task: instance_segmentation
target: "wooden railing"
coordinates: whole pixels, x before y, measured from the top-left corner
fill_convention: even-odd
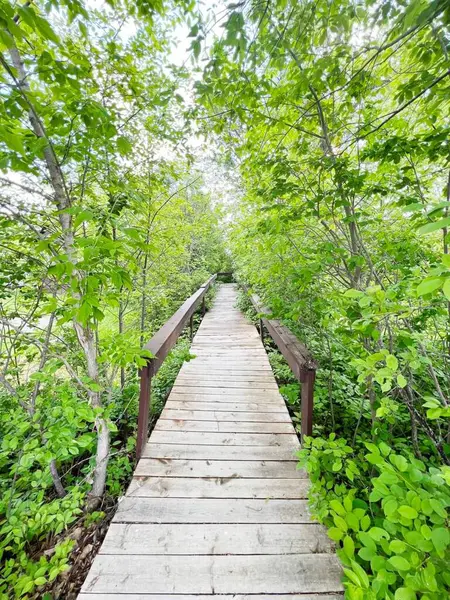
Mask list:
[[[152,356],[141,370],[137,439],[136,446],[136,455],[139,460],[147,441],[148,431],[149,412],[151,399],[151,379],[158,371],[167,356],[176,343],[180,335],[188,322],[190,326],[191,340],[193,333],[193,316],[200,304],[203,317],[206,311],[205,298],[207,292],[218,276],[230,274],[217,273],[212,276],[191,296],[183,304],[157,332],[146,345],[145,349],[150,351]]]
[[[250,292],[246,286],[243,286],[246,291],[253,306],[258,314],[260,325],[260,333],[262,341],[264,340],[264,328],[265,328],[285,358],[297,380],[301,383],[301,435],[312,435],[314,386],[316,371],[318,364],[314,359],[305,345],[299,341],[297,337],[284,325],[278,320],[269,318],[271,311],[262,305],[260,298],[255,294]]]

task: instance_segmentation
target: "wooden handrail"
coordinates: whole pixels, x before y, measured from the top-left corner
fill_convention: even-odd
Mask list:
[[[186,324],[190,321],[191,339],[193,330],[193,316],[199,305],[202,304],[202,315],[205,315],[205,296],[211,286],[217,278],[217,274],[213,274],[194,294],[189,297],[164,325],[160,328],[146,345],[145,349],[150,351],[152,356],[141,370],[137,440],[136,445],[136,455],[139,460],[147,441],[151,388],[151,379],[158,371],[167,356],[176,343]]]
[[[312,435],[313,411],[313,400],[315,376],[318,364],[307,348],[290,330],[278,320],[269,318],[271,311],[262,305],[260,298],[255,294],[251,293],[245,285],[243,287],[247,293],[252,304],[258,314],[260,325],[260,331],[261,339],[264,340],[264,326],[268,332],[287,362],[296,378],[301,384],[301,435]]]

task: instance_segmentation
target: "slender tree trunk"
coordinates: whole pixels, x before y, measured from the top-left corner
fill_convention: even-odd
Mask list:
[[[122,300],[122,293],[123,289],[121,286],[119,295],[118,318],[118,329],[120,336],[124,330],[123,316],[124,312],[124,306]],[[120,387],[122,393],[125,386],[125,367],[121,366],[120,369]],[[117,234],[115,226],[112,227],[113,240],[116,241],[117,239]],[[115,263],[117,268],[119,265],[117,258],[116,257]]]
[[[15,82],[18,89],[29,109],[28,113],[31,126],[36,136],[45,139],[47,143],[43,151],[45,160],[53,190],[62,232],[63,245],[69,260],[75,267],[74,273],[76,274],[76,260],[74,248],[74,240],[71,215],[67,211],[71,204],[69,195],[66,188],[63,174],[51,143],[36,109],[29,97],[29,86],[27,76],[23,62],[17,47],[13,46],[10,50],[11,60],[17,76],[9,68],[9,73]],[[97,439],[96,462],[91,493],[91,497],[98,498],[103,494],[104,490],[109,452],[109,431],[106,420],[102,417],[96,418]],[[72,323],[85,356],[89,376],[96,384],[99,380],[98,375],[97,354],[95,344],[95,340],[90,327],[81,325],[75,318]],[[90,392],[90,402],[95,407],[101,407],[101,398],[99,392]]]
[[[147,280],[148,258],[148,252],[147,248],[145,250],[144,261],[142,269],[142,283],[141,306],[140,329],[140,343],[142,347],[144,343],[144,335],[146,315],[147,305],[147,299],[146,292]],[[151,206],[149,201],[148,211],[147,226],[146,238],[145,243],[147,247],[150,238],[150,229],[152,221],[151,216]]]
[[[118,322],[119,334],[122,334],[124,330],[123,316],[124,310],[123,304],[122,300],[120,300],[118,310]],[[123,392],[125,385],[125,367],[121,366],[120,369],[120,386],[121,392]]]

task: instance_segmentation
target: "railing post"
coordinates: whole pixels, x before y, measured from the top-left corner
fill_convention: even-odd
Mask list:
[[[204,317],[206,313],[206,307],[205,296],[203,296],[202,301],[202,317]]]
[[[313,397],[314,393],[315,371],[314,369],[303,369],[301,375],[301,436],[312,436],[313,412]]]
[[[262,343],[264,344],[264,336],[263,321],[261,317],[259,320],[260,338]]]
[[[146,442],[147,444],[149,415],[151,406],[151,380],[153,368],[152,360],[150,360],[145,367],[142,368],[140,378],[140,391],[139,402],[138,425],[136,448],[136,455],[138,461],[141,458]]]
[[[190,340],[192,343],[193,339],[193,316],[192,314],[189,321],[190,333]]]

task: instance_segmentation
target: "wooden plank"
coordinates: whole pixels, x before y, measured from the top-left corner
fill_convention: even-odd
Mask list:
[[[235,319],[227,321],[223,318],[219,321],[211,324],[210,329],[203,329],[203,325],[207,324],[207,320],[205,320],[198,330],[194,339],[194,343],[203,340],[217,338],[220,342],[231,338],[235,338],[243,344],[252,344],[259,341],[259,334],[255,327],[252,326],[242,329],[242,321]],[[221,344],[218,349],[232,350],[232,348]],[[261,351],[263,349],[261,345],[257,346]]]
[[[257,386],[278,388],[274,380],[273,375],[269,374],[265,375],[261,374],[245,375],[230,375],[226,373],[222,374],[207,374],[196,372],[180,372],[176,381],[176,385],[193,384],[191,383],[205,384],[223,387],[227,387],[234,383],[239,384],[252,384],[250,385],[259,384]]]
[[[211,381],[202,381],[197,378],[188,379],[179,377],[175,383],[173,390],[177,389],[206,388],[217,390],[218,389],[234,389],[260,391],[258,390],[273,391],[278,391],[277,383],[261,382],[256,380],[250,381],[221,381],[217,382]]]
[[[205,341],[210,342],[217,342],[222,343],[235,342],[244,345],[254,345],[260,349],[259,341],[259,337],[255,329],[250,329],[243,332],[240,329],[233,333],[232,332],[225,334],[218,329],[215,331],[210,331],[207,333],[201,327],[194,339],[194,344]]]
[[[209,369],[205,370],[192,367],[191,369],[181,369],[177,379],[180,378],[198,378],[203,380],[207,380],[215,382],[221,381],[238,380],[238,381],[243,380],[251,381],[255,380],[265,382],[274,383],[274,377],[273,373],[268,371],[258,372],[253,371],[241,372],[238,371],[233,373],[227,370],[223,370],[212,373]]]
[[[221,399],[225,399],[225,401],[242,401],[246,402],[250,401],[267,402],[276,402],[280,405],[284,406],[284,400],[278,391],[273,390],[249,390],[233,388],[208,388],[204,387],[196,388],[192,387],[186,388],[176,386],[171,392],[169,398],[174,399],[180,397],[191,400],[199,398],[204,400],[209,399],[217,401]]]
[[[250,420],[250,414],[255,414],[274,417],[274,420],[289,418],[289,414],[286,407],[281,405],[281,403],[238,402],[214,401],[186,401],[170,400],[166,402],[166,407],[163,412],[165,415],[169,411],[169,416],[177,415],[181,412],[195,412],[199,418],[197,413],[203,412],[212,413],[219,419],[222,412],[229,413],[235,415],[244,411]]]
[[[202,347],[197,347],[194,345],[190,348],[193,355],[201,355],[208,358],[219,358],[221,357],[226,358],[228,357],[234,360],[241,360],[250,359],[254,360],[269,361],[265,350],[257,346],[254,348],[241,348],[235,347],[231,349],[221,348],[216,345],[210,348]]]
[[[250,340],[242,341],[238,339],[234,340],[230,338],[221,337],[217,336],[206,336],[204,337],[196,337],[192,346],[193,352],[197,348],[208,348],[211,346],[216,348],[218,344],[223,345],[232,345],[233,350],[238,349],[242,350],[243,349],[254,349],[261,353],[260,345],[260,341],[256,339],[252,341]]]
[[[341,575],[341,568],[336,557],[329,554],[304,554],[304,555],[212,556],[120,556],[120,561],[116,555],[99,555],[95,561],[82,590],[100,593],[144,593],[151,589],[153,594],[225,594],[254,593],[280,594],[341,591],[343,587],[340,581]]]
[[[136,467],[135,476],[146,477],[150,476],[159,477],[169,477],[222,478],[226,479],[235,478],[289,478],[297,479],[306,478],[306,472],[297,468],[297,464],[293,461],[233,461],[208,459],[204,460],[179,460],[142,458]]]
[[[245,421],[263,423],[273,423],[275,422],[291,424],[291,420],[287,411],[280,409],[276,412],[261,412],[260,406],[256,405],[258,410],[248,412],[240,411],[232,411],[196,410],[189,410],[185,409],[179,410],[174,410],[167,404],[161,415],[159,420],[165,419],[198,420],[222,422]],[[197,404],[191,403],[195,406]]]
[[[306,479],[254,479],[236,478],[232,476],[227,478],[222,477],[200,478],[178,477],[163,477],[159,478],[153,477],[134,477],[127,492],[127,497],[188,498],[245,498],[268,499],[306,499],[310,481]]]
[[[263,347],[259,344],[252,348],[228,347],[223,344],[219,345],[217,342],[212,348],[200,347],[196,347],[195,343],[190,347],[194,354],[196,349],[200,352],[207,356],[226,356],[242,358],[246,356],[259,358],[268,360],[268,356]]]
[[[243,376],[262,376],[266,377],[271,376],[273,379],[273,374],[270,368],[258,370],[254,369],[246,369],[244,365],[242,369],[234,368],[224,368],[222,364],[215,367],[201,364],[197,365],[191,365],[187,364],[181,368],[180,374],[187,375],[208,375],[213,376],[225,374],[230,377]]]
[[[333,546],[323,527],[318,524],[250,524],[228,525],[204,524],[201,529],[195,524],[181,524],[176,527],[171,525],[137,524],[120,524],[112,523],[100,552],[101,554],[182,555],[217,555],[238,553],[242,555],[327,553],[333,551]]]
[[[225,446],[203,445],[190,445],[186,446],[174,444],[163,444],[153,443],[151,439],[143,450],[143,458],[162,458],[192,460],[231,460],[236,461],[249,460],[264,461],[274,460],[299,462],[294,453],[300,449],[284,446],[260,446],[256,447],[246,446]]]
[[[269,363],[261,361],[244,362],[246,361],[215,360],[204,361],[192,365],[188,363],[188,367],[182,367],[186,370],[183,372],[193,372],[217,374],[228,372],[231,374],[240,373],[269,374],[273,374]]]
[[[174,431],[197,432],[211,432],[234,433],[270,433],[279,434],[296,433],[292,423],[249,422],[247,421],[214,421],[200,420],[178,419],[159,419],[155,427],[155,431]]]
[[[278,446],[282,445],[289,446],[293,448],[299,448],[298,438],[292,434],[256,434],[234,433],[196,432],[189,432],[173,431],[169,432],[154,430],[152,434],[152,441],[158,443],[187,444],[204,445],[217,445],[256,446],[260,445],[267,446]]]
[[[204,594],[200,595],[183,594],[182,596],[169,594],[130,594],[126,593],[124,594],[82,593],[77,597],[81,600],[217,600],[217,595]],[[343,600],[343,594],[301,594],[277,595],[233,594],[234,595],[221,594],[219,600]]]
[[[113,521],[125,523],[224,523],[310,523],[310,517],[307,500],[243,499],[196,499],[194,503],[190,498],[146,498],[124,497],[119,504]]]

